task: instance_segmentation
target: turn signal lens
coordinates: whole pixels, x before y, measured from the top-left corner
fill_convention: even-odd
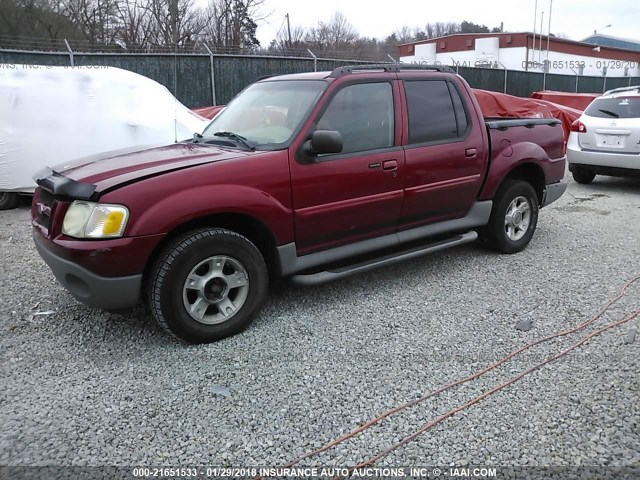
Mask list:
[[[127,223],[129,213],[127,208],[120,205],[100,204],[89,202],[74,201],[67,211],[63,224],[62,232],[66,235],[78,238],[116,238],[122,236]]]

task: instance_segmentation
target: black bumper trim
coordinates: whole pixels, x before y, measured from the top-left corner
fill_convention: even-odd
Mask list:
[[[622,178],[640,178],[640,165],[638,169],[633,168],[611,167],[601,165],[597,165],[574,163],[569,163],[569,171],[573,173],[575,171],[581,169],[591,171],[598,175],[617,177]]]
[[[78,300],[87,305],[108,310],[117,310],[130,308],[139,303],[142,280],[142,275],[138,275],[122,277],[105,277],[97,275],[74,263],[58,256],[48,250],[41,235],[34,230],[33,235],[35,244],[39,254],[50,268],[58,281]]]

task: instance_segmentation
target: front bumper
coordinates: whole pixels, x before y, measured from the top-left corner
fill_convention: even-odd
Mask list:
[[[567,188],[567,182],[562,181],[555,183],[546,185],[544,190],[543,199],[541,207],[545,207],[559,199],[563,195]]]
[[[33,236],[36,247],[40,255],[51,269],[57,280],[79,301],[90,306],[110,310],[116,310],[129,308],[134,306],[139,302],[142,280],[142,274],[138,275],[115,277],[105,277],[93,273],[81,266],[57,255],[50,248],[50,242],[34,228]]]

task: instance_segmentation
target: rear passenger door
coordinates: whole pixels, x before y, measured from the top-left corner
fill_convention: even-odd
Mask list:
[[[469,103],[468,92],[458,87],[454,82],[437,75],[432,78],[415,79],[409,75],[404,78],[402,72],[405,102],[405,116],[408,127],[404,140],[405,152],[404,200],[399,229],[406,229],[426,224],[465,216],[477,198],[483,179],[484,164],[486,160],[485,143],[483,134],[484,122],[479,122],[473,103]]]

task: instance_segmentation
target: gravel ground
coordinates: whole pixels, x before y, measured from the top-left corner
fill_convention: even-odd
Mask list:
[[[257,322],[244,334],[207,346],[184,346],[157,329],[143,309],[126,316],[97,311],[79,304],[57,284],[31,243],[28,206],[0,214],[0,465],[278,465],[333,439],[387,409],[416,398],[438,386],[474,372],[526,342],[589,319],[627,281],[640,273],[640,181],[599,177],[592,186],[570,183],[567,195],[541,212],[537,234],[525,253],[503,257],[470,245],[313,289],[277,284]],[[375,465],[640,465],[640,338],[625,344],[629,329],[640,324],[638,319],[600,335],[559,361],[540,370],[440,424]],[[574,343],[592,328],[537,347],[467,386],[454,389],[385,420],[363,434],[302,464],[347,466],[363,460],[421,427],[424,423]],[[640,282],[596,324],[602,326],[640,307]],[[532,329],[524,333],[514,327],[524,319],[532,320]]]

